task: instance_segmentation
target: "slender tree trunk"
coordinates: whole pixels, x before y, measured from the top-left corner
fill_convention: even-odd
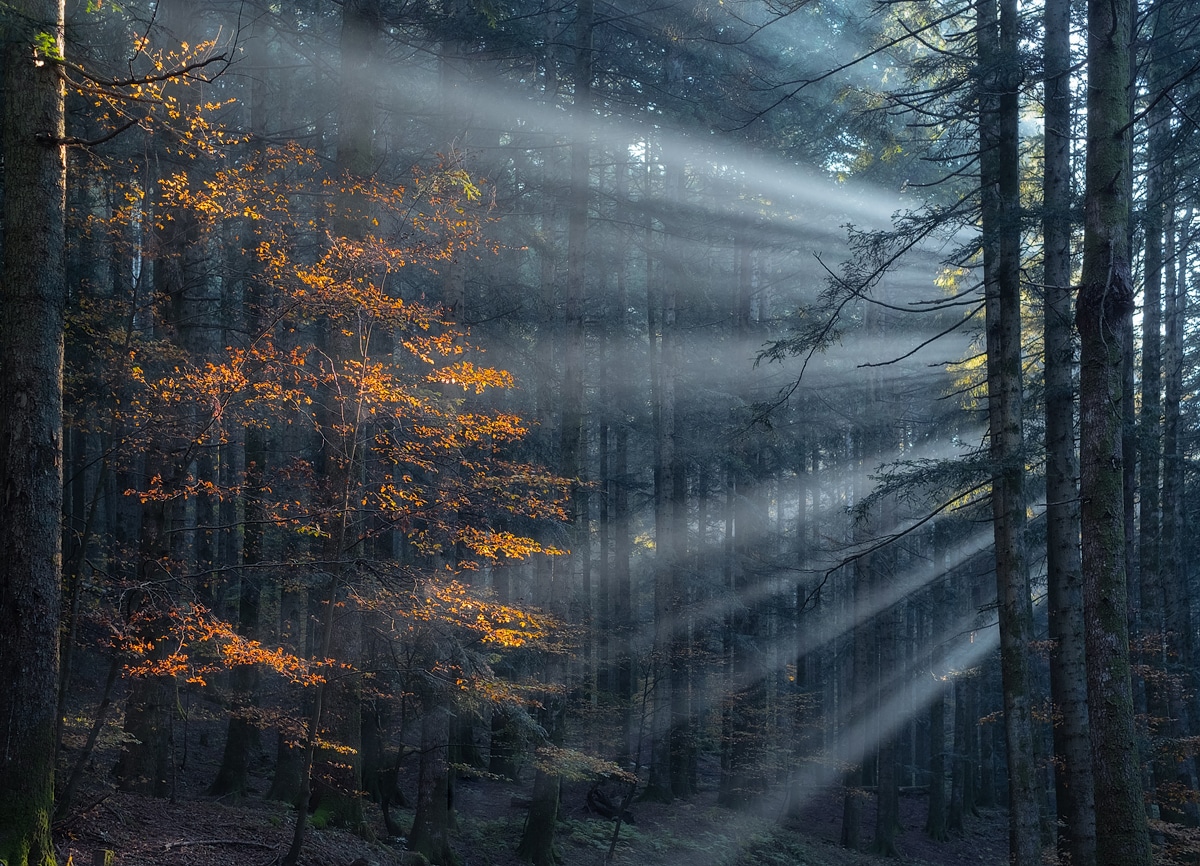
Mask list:
[[[1032,633],[1032,615],[1025,549],[1024,450],[1022,423],[1022,399],[1018,121],[1017,0],[1000,0],[998,20],[993,0],[979,4],[979,49],[982,72],[980,156],[985,291],[986,299],[990,456],[994,465],[991,497],[993,518],[1005,723],[1009,777],[1010,862],[1018,866],[1036,866],[1040,863],[1039,800],[1032,725],[1029,656]]]
[[[281,861],[281,866],[297,866],[302,851],[307,829],[309,806],[313,796],[313,772],[329,683],[325,681],[315,687],[309,714],[302,751],[299,795],[295,803],[297,813],[290,848]],[[331,579],[328,595],[322,617],[320,638],[312,648],[312,659],[315,663],[331,644],[334,630],[338,588],[336,579]]]
[[[896,840],[900,827],[899,800],[898,736],[894,733],[883,733],[878,746],[877,801],[876,820],[871,852],[878,856],[895,857],[899,855]],[[896,696],[897,684],[905,681],[906,675],[898,650],[899,636],[899,621],[902,615],[902,605],[898,604],[880,614],[876,623],[879,661],[881,665],[896,665],[878,679],[878,708]],[[885,568],[877,571],[875,583],[877,593],[886,592],[884,576]],[[880,718],[880,726],[888,724],[890,720]]]
[[[683,205],[684,187],[684,166],[673,159],[665,169],[668,199],[674,212],[665,222],[667,259],[663,282],[661,375],[663,435],[669,440],[663,451],[666,473],[663,481],[666,500],[664,532],[656,528],[656,543],[665,543],[664,556],[672,625],[669,642],[670,709],[669,728],[669,782],[672,797],[690,796],[694,760],[690,692],[690,588],[686,575],[688,556],[687,506],[687,472],[684,457],[678,394],[682,359],[680,330],[678,320],[682,262],[680,252],[682,230],[677,215]]]
[[[1177,244],[1176,236],[1185,237],[1191,224],[1190,208],[1183,222],[1184,231],[1177,233],[1174,219],[1167,219],[1167,268],[1164,303],[1164,398],[1161,560],[1165,595],[1172,600],[1166,611],[1167,652],[1173,674],[1170,701],[1171,715],[1180,719],[1179,727],[1186,737],[1192,735],[1200,714],[1192,685],[1194,649],[1191,609],[1192,590],[1183,565],[1184,523],[1183,513],[1184,463],[1182,452],[1180,408],[1183,397],[1184,325],[1187,309],[1186,277],[1187,244]],[[1176,780],[1184,789],[1196,790],[1197,760],[1178,763]],[[1190,803],[1185,807],[1189,822],[1200,823],[1196,804]]]
[[[633,736],[635,679],[631,640],[634,627],[631,565],[633,528],[630,517],[629,490],[629,427],[627,419],[631,413],[630,398],[622,392],[617,399],[622,413],[613,433],[612,478],[612,611],[613,619],[610,638],[615,698],[619,708],[621,738],[616,758],[624,765],[628,760]],[[616,275],[616,296],[614,300],[616,337],[614,346],[621,352],[628,341],[628,313],[629,301],[626,269],[620,266]],[[629,194],[629,174],[635,169],[632,163],[618,162],[616,187],[618,200],[623,205]],[[629,247],[628,241],[623,241],[622,262]]]
[[[857,851],[861,844],[863,802],[861,789],[864,771],[862,766],[865,761],[861,712],[855,705],[857,697],[856,679],[860,660],[866,662],[864,624],[854,624],[852,628],[852,634],[844,650],[839,672],[841,687],[839,691],[839,722],[837,740],[840,764],[845,767],[842,783],[844,788],[840,837],[840,846]],[[858,623],[860,610],[865,609],[865,588],[854,586],[851,590],[853,599],[850,604],[854,623]]]
[[[585,276],[588,225],[590,146],[593,0],[579,0],[576,6],[574,115],[578,126],[571,150],[571,192],[568,208],[568,263],[563,315],[564,332],[562,385],[561,389],[560,476],[578,482],[585,472],[586,448],[584,405],[585,324],[584,320]],[[561,780],[555,773],[538,768],[532,801],[517,855],[539,866],[551,866],[556,860],[553,844]],[[575,483],[571,489],[567,515],[573,552],[570,563],[571,573],[587,574],[591,564],[584,561],[588,528],[588,505],[582,483]],[[546,728],[555,742],[562,743],[564,719],[556,702],[547,712]]]
[[[170,747],[171,726],[176,705],[176,683],[172,676],[150,674],[133,679],[126,705],[123,727],[125,738],[114,774],[121,790],[138,792],[157,797],[168,797],[172,794]],[[141,534],[138,551],[139,576],[142,587],[154,586],[171,564],[171,537],[182,537],[173,528],[176,502],[151,502],[141,506]],[[165,642],[154,642],[154,636],[169,633],[170,623],[149,592],[140,587],[128,593],[124,612],[126,621],[142,636],[151,640],[150,660],[157,661],[164,657]]]
[[[946,772],[945,760],[946,752],[946,688],[937,688],[930,706],[929,717],[930,791],[925,833],[935,841],[947,841],[949,837],[947,825]],[[946,677],[944,642],[947,638],[948,606],[948,582],[945,572],[946,563],[944,533],[935,528],[933,542],[933,565],[935,576],[930,598],[932,625],[932,654],[933,676],[940,678]]]
[[[1044,280],[1044,362],[1046,419],[1047,581],[1049,630],[1052,642],[1050,671],[1051,691],[1058,723],[1053,726],[1055,785],[1058,833],[1057,850],[1073,864],[1088,864],[1095,859],[1095,819],[1087,713],[1086,671],[1079,542],[1078,460],[1075,448],[1074,412],[1075,392],[1073,377],[1075,348],[1071,317],[1071,189],[1070,0],[1048,0],[1045,5],[1045,159],[1043,196]]]
[[[244,473],[243,524],[241,533],[237,620],[238,634],[251,639],[259,638],[262,578],[259,566],[263,559],[268,514],[264,502],[264,473],[268,452],[266,431],[253,427],[243,432]],[[249,764],[262,745],[261,731],[248,712],[257,704],[258,671],[255,666],[246,665],[236,669],[231,676],[231,704],[225,744],[219,769],[208,793],[213,796],[244,797],[249,787]],[[252,337],[257,337],[266,326],[259,268],[252,262],[242,274],[242,321]],[[263,71],[252,83],[250,112],[252,136],[250,158],[263,168],[263,146],[266,136],[267,82]],[[269,56],[266,35],[266,16],[258,16],[251,24],[249,46],[264,57]],[[256,227],[252,224],[241,227],[257,239]],[[234,523],[234,519],[220,523]]]
[[[279,592],[279,612],[280,640],[289,651],[301,657],[316,653],[316,649],[307,640],[307,629],[303,626],[308,619],[308,592],[305,586],[292,586],[285,583]],[[266,795],[267,799],[278,800],[293,804],[299,801],[303,791],[304,755],[303,743],[295,742],[285,733],[280,732],[277,737],[277,753],[272,783]]]
[[[309,647],[315,652],[353,666],[359,665],[362,649],[362,618],[353,601],[345,592],[347,547],[356,536],[356,502],[352,494],[366,444],[362,419],[354,414],[361,405],[361,398],[329,402],[322,424],[337,434],[323,436],[319,457],[330,488],[330,516],[320,553],[327,589],[320,617],[321,637]],[[353,674],[330,677],[315,690],[306,730],[297,817],[291,846],[283,861],[284,866],[295,866],[302,850],[320,740],[326,738],[351,751],[332,756],[327,765],[336,787],[322,795],[322,804],[330,809],[337,823],[365,836],[372,835],[364,819],[361,796],[363,785],[361,751],[361,678]],[[370,176],[374,170],[375,89],[374,48],[381,23],[379,0],[347,0],[342,9],[340,40],[341,75],[336,163],[348,182]],[[362,385],[343,372],[348,361],[361,360],[365,368],[369,346],[353,341],[342,322],[326,322],[324,342],[338,386],[361,392]],[[350,219],[352,207],[348,201],[339,201],[334,227],[349,238],[363,229]]]
[[[952,831],[965,830],[967,818],[976,814],[976,793],[978,785],[978,706],[976,698],[980,676],[978,671],[959,672],[954,681],[954,737],[950,808],[947,827]],[[981,627],[979,581],[968,577],[958,592],[958,599],[963,613],[968,616],[975,614],[975,627]]]
[[[1176,784],[1176,742],[1181,732],[1178,719],[1173,712],[1168,668],[1170,655],[1165,609],[1175,600],[1166,597],[1161,551],[1162,510],[1160,493],[1162,446],[1162,401],[1163,348],[1162,327],[1163,242],[1166,206],[1169,197],[1171,137],[1169,102],[1163,98],[1153,105],[1147,115],[1147,157],[1144,213],[1143,284],[1139,430],[1138,435],[1139,504],[1138,537],[1139,636],[1143,662],[1152,673],[1142,678],[1151,742],[1152,795],[1164,820],[1182,820],[1180,799],[1168,792]],[[1150,47],[1149,88],[1154,95],[1169,85],[1172,48],[1166,11],[1160,5],[1154,13],[1154,36]]]
[[[973,781],[971,745],[973,741],[974,729],[970,711],[970,679],[961,673],[954,681],[954,717],[953,721],[954,743],[952,759],[949,809],[946,828],[950,831],[961,831],[965,829],[967,816],[973,811]]]
[[[1122,440],[1124,387],[1121,364],[1130,347],[1125,336],[1135,302],[1128,240],[1129,210],[1129,49],[1132,23],[1128,3],[1088,0],[1088,77],[1084,260],[1076,310],[1081,346],[1080,368],[1081,538],[1089,704],[1096,806],[1097,862],[1101,866],[1149,866],[1151,853],[1142,795],[1130,675],[1123,494],[1124,455]]]
[[[646,235],[647,263],[646,286],[651,410],[654,434],[653,457],[653,492],[655,543],[653,570],[654,628],[653,664],[653,703],[651,723],[651,756],[649,764],[649,781],[642,797],[667,801],[671,800],[669,746],[670,714],[670,685],[669,670],[675,621],[670,570],[670,480],[674,443],[674,405],[669,387],[673,384],[663,358],[669,337],[664,314],[666,287],[665,254],[661,246],[656,257],[652,252],[653,228],[652,217],[647,216]],[[647,192],[652,179],[650,147],[646,151],[647,171]],[[727,526],[733,517],[727,514]]]
[[[872,783],[872,774],[869,765],[874,753],[866,735],[870,718],[871,702],[868,698],[873,684],[876,656],[869,614],[871,607],[871,586],[872,554],[858,558],[852,566],[852,633],[842,673],[843,688],[839,699],[841,708],[839,728],[839,761],[846,768],[844,776],[843,815],[840,845],[856,851],[862,846],[862,787]],[[854,445],[852,465],[859,468],[855,473],[855,502],[865,495],[866,432],[860,427]],[[856,531],[856,540],[862,542],[862,530],[861,526]]]

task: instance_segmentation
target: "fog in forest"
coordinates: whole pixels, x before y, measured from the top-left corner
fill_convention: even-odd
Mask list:
[[[1127,5],[1009,0],[732,0],[646,4],[604,0],[134,0],[128,3],[17,0],[5,14],[0,462],[0,696],[0,865],[218,863],[242,855],[280,864],[848,866],[901,857],[914,864],[1127,866],[1196,861],[1197,846],[1197,593],[1194,333],[1197,16],[1184,0]]]

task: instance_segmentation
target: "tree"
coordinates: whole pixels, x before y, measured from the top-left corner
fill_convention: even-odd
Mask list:
[[[1042,222],[1043,248],[1043,318],[1046,474],[1046,533],[1048,624],[1053,645],[1050,664],[1051,694],[1060,723],[1053,726],[1059,852],[1069,856],[1073,863],[1092,863],[1095,856],[1095,821],[1087,711],[1086,668],[1079,546],[1078,459],[1075,449],[1074,336],[1071,325],[1071,189],[1070,0],[1047,0],[1044,9],[1045,30],[1044,45],[1045,105]]]
[[[591,558],[588,495],[582,480],[588,475],[585,409],[585,305],[589,217],[589,181],[592,99],[594,6],[591,0],[578,0],[576,5],[574,87],[572,112],[576,125],[571,151],[566,292],[563,299],[561,409],[559,437],[559,473],[572,484],[567,516],[571,545],[569,572],[582,572],[582,581],[571,589],[584,597],[585,616],[591,617]],[[560,860],[553,843],[562,781],[553,767],[538,766],[528,816],[517,851],[519,857],[538,866],[552,866]],[[547,695],[547,707],[540,712],[551,743],[562,744],[566,711],[558,697]],[[551,670],[549,679],[557,679],[561,672]]]
[[[1129,115],[1131,13],[1129,3],[1089,0],[1086,176],[1083,267],[1076,305],[1076,321],[1080,337],[1080,483],[1083,590],[1086,633],[1089,720],[1094,773],[1098,864],[1105,866],[1145,866],[1152,858],[1142,795],[1130,675],[1123,475],[1126,459],[1122,443],[1124,381],[1121,366],[1131,349],[1126,332],[1134,307],[1134,288],[1128,230],[1131,193]]]
[[[925,832],[936,841],[946,841],[949,837],[947,828],[946,773],[946,689],[940,688],[936,693],[930,705],[929,718],[930,740],[930,792]],[[948,617],[949,593],[948,581],[944,577],[946,563],[944,533],[935,529],[932,541],[935,577],[930,600],[934,648],[932,660],[934,676],[945,678],[944,667],[945,650],[941,643]]]
[[[986,309],[987,378],[990,455],[994,465],[991,490],[1009,783],[1010,862],[1019,866],[1034,866],[1040,862],[1039,814],[1031,710],[1033,700],[1029,661],[1033,628],[1025,539],[1023,396],[1020,259],[1018,25],[1016,0],[1000,0],[998,17],[994,0],[979,3],[980,117],[980,167],[983,274]]]
[[[56,861],[49,831],[53,804],[61,560],[63,350],[66,159],[64,115],[65,87],[56,62],[64,56],[64,0],[19,0],[4,11],[3,106],[3,284],[0,288],[0,405],[5,406],[0,427],[0,551],[0,719],[5,735],[0,757],[0,859],[10,866],[49,866]]]

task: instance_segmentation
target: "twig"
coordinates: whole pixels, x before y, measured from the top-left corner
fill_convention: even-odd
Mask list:
[[[187,840],[164,844],[164,851],[171,851],[194,846],[232,846],[249,847],[272,850],[276,848],[277,844],[269,844],[255,841],[231,839],[203,839],[199,840]]]
[[[54,832],[59,833],[69,828],[75,824],[88,812],[105,802],[112,795],[109,793],[105,793],[97,799],[68,816],[61,817],[53,823],[53,828]]]

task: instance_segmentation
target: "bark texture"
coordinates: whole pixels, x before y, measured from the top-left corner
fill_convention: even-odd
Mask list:
[[[59,581],[61,568],[63,316],[65,296],[63,262],[65,193],[64,88],[52,59],[36,55],[34,44],[47,34],[62,54],[64,9],[63,0],[16,0],[6,12],[3,81],[4,246],[3,283],[0,292],[0,456],[0,683],[0,832],[0,858],[10,866],[46,866],[55,862],[50,835],[54,772],[53,766],[58,658]]]
[[[1050,688],[1058,722],[1053,727],[1056,808],[1058,820],[1057,851],[1074,864],[1095,862],[1095,816],[1087,708],[1085,645],[1079,541],[1078,458],[1075,449],[1073,369],[1075,352],[1071,313],[1071,189],[1070,0],[1048,0],[1044,6],[1045,129],[1045,156],[1043,193],[1044,373],[1046,416],[1046,501],[1048,625],[1051,641]]]
[[[434,706],[423,716],[421,726],[421,751],[416,812],[412,830],[408,838],[408,849],[426,857],[430,863],[451,866],[458,862],[449,842],[451,815],[449,804],[449,771],[448,754],[450,713],[445,707]]]
[[[980,162],[987,331],[987,354],[990,455],[993,463],[992,500],[1004,713],[1009,779],[1010,863],[1031,866],[1040,863],[1039,790],[1034,755],[1029,649],[1033,635],[1029,582],[1025,547],[1024,446],[1022,430],[1022,400],[1018,119],[1017,10],[1015,0],[1000,0],[999,9],[989,0],[979,6],[979,50],[981,70]]]
[[[1088,0],[1088,75],[1084,261],[1075,314],[1081,342],[1080,371],[1081,536],[1089,711],[1095,787],[1098,865],[1103,866],[1148,866],[1151,856],[1146,814],[1143,805],[1130,676],[1123,483],[1125,457],[1122,440],[1124,387],[1122,364],[1129,347],[1126,332],[1135,303],[1128,240],[1130,200],[1129,173],[1129,106],[1131,9],[1128,4]]]

